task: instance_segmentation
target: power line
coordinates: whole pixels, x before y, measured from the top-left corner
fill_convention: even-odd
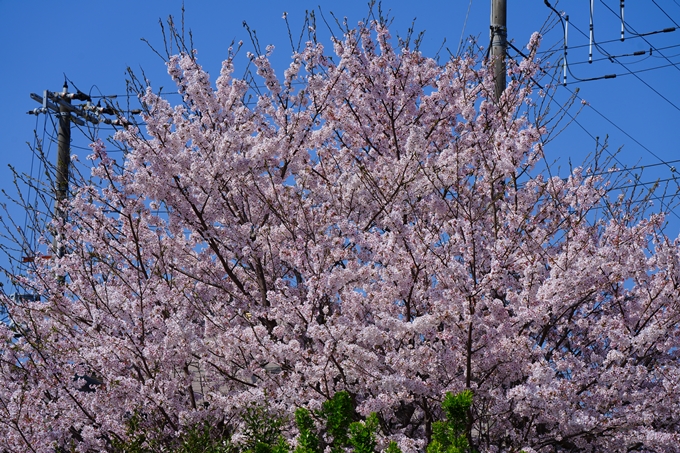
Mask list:
[[[640,186],[660,184],[661,183],[675,181],[676,183],[679,181],[678,177],[673,177],[671,178],[659,179],[651,181],[645,182],[637,181],[631,184],[623,186],[614,187],[610,190],[616,190],[623,189],[632,188]],[[678,185],[678,189],[680,192],[680,185]]]
[[[661,65],[634,71],[630,71],[625,73],[618,73],[610,74],[594,79],[578,79],[570,84],[582,83],[597,80],[610,79],[632,75],[636,75],[640,73],[647,72],[659,69],[667,68],[675,65],[673,64],[664,64],[666,65]],[[678,109],[674,104],[666,99],[672,105]]]
[[[463,42],[463,39],[471,7],[472,3],[472,0],[469,0],[469,2],[464,22],[462,29],[458,47],[456,54],[456,55],[460,55],[460,50],[462,46]]]
[[[651,42],[650,42],[645,38],[646,34],[639,34],[634,28],[624,21],[624,25],[628,28],[634,33],[642,38],[647,44],[664,58],[670,63],[671,63],[669,59],[661,52],[657,49],[655,49]],[[616,15],[616,13],[602,0],[599,1],[613,14]],[[677,66],[677,64],[672,65],[680,72],[680,67]]]
[[[569,88],[565,86],[564,88],[571,93],[575,97],[583,102],[586,102],[586,105],[602,118],[621,132],[627,137],[635,142],[639,146],[653,156],[660,162],[667,165],[673,172],[676,168],[670,165],[663,159],[647,147],[640,142],[598,110],[589,103],[588,103],[575,92]]]
[[[616,128],[642,148],[657,159],[660,162],[668,166],[674,172],[675,168],[662,159],[655,153],[641,143],[603,114],[575,92],[565,85],[562,86],[574,97],[580,101]],[[573,120],[595,141],[598,139],[592,134],[576,120],[574,116],[560,104],[557,104],[559,108],[563,111]],[[522,51],[518,49],[510,42],[509,46],[525,59],[528,58]],[[536,81],[532,79],[540,89],[544,89]],[[623,165],[620,161],[610,154],[619,164]],[[547,74],[545,70],[541,69],[544,74]],[[513,58],[509,54],[508,57]]]
[[[680,111],[680,107],[679,107],[665,96],[641,78],[633,71],[632,71],[624,64],[617,59],[612,56],[606,50],[602,49],[600,45],[595,41],[594,44],[599,51],[605,55],[612,58],[612,61],[618,64],[624,68],[629,75],[633,75],[641,82],[669,104],[675,108],[676,110]],[[576,26],[572,24],[572,27],[576,29],[578,32],[587,37],[589,37],[586,33]],[[610,76],[604,76],[601,78],[613,78],[617,76],[615,75]],[[591,81],[588,79],[581,79],[578,81]],[[574,75],[570,72],[571,75],[576,78]],[[567,67],[569,66],[567,62]],[[641,70],[637,72],[642,72]]]
[[[669,14],[667,14],[665,10],[660,6],[658,4],[655,0],[651,0],[662,12],[667,17],[673,22],[675,26],[680,28],[680,25],[674,20],[673,19]]]
[[[620,38],[616,38],[618,39],[613,39],[601,41],[598,44],[620,43],[621,42]],[[591,44],[581,44],[577,45],[569,46],[569,50],[589,47]],[[633,36],[626,38],[626,40],[641,39],[647,35],[633,35]],[[553,53],[553,50],[549,50],[545,51],[540,51],[536,52],[536,55],[543,55],[549,53]],[[668,31],[659,30],[661,31],[654,32],[654,34],[659,33],[668,33]],[[560,18],[561,20],[561,15]],[[675,47],[677,46],[672,46]]]
[[[596,58],[591,60],[587,60],[575,62],[569,62],[569,64],[573,66],[577,65],[588,64],[601,61],[611,61],[611,58],[635,57],[638,56],[645,56],[646,58],[637,61],[629,64],[637,63],[638,62],[643,61],[647,58],[652,55],[652,51],[637,51],[635,52],[615,55],[611,57],[606,57]]]
[[[676,168],[662,159],[655,153],[641,143],[603,114],[589,103],[588,103],[575,92],[564,85],[563,85],[566,90],[570,92],[573,97],[579,100],[590,108],[596,113],[653,156],[661,163],[655,165],[665,165],[675,174]],[[557,106],[561,110],[567,115],[596,143],[598,139],[589,131],[562,105],[551,99]],[[669,212],[680,220],[680,216],[666,204],[661,200],[663,205]],[[525,59],[528,57],[511,43],[508,45]],[[624,167],[623,163],[613,154],[607,150],[607,152],[615,162]],[[544,89],[533,78],[531,79],[539,88]],[[629,170],[628,173],[635,179],[639,178]],[[540,69],[545,74],[547,74],[546,70]],[[676,178],[669,178],[675,181]],[[508,57],[513,58],[509,54]],[[550,5],[547,1],[546,4]],[[623,171],[628,171],[624,169]]]

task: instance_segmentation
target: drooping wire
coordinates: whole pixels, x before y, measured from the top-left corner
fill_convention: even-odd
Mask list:
[[[660,65],[637,70],[624,73],[617,73],[609,74],[603,77],[597,79],[610,79],[639,74],[645,72],[647,72],[671,67],[674,64],[663,64],[665,65]],[[583,83],[593,81],[592,79],[584,79],[580,80],[576,80],[575,82],[571,82],[571,84]],[[570,63],[571,66],[575,63]]]
[[[593,62],[604,61],[606,60],[611,62],[611,58],[636,57],[641,56],[646,56],[642,60],[638,60],[628,64],[633,64],[638,63],[645,60],[651,56],[652,56],[652,52],[648,51],[635,51],[637,52],[628,53],[624,54],[614,55],[610,58],[611,57],[604,57],[596,58],[591,61],[585,60],[584,61],[572,62],[568,63],[572,66],[584,64],[589,64]]]
[[[626,70],[628,75],[633,75],[640,81],[676,109],[680,112],[680,107],[679,107],[645,81],[638,76],[635,72],[630,70],[626,65],[616,59],[599,45],[594,39],[594,33],[592,30],[591,33],[595,47],[604,55],[610,58],[612,62],[615,62],[621,66]],[[567,44],[565,39],[563,59],[565,66],[571,76],[581,82],[591,81],[603,79],[613,78],[617,77],[616,73],[598,77],[583,79],[575,76],[570,69],[567,59]],[[566,39],[566,26],[561,14],[550,4],[548,0],[544,0],[544,3],[560,18]],[[576,26],[572,25],[577,31],[587,38],[590,36]],[[566,85],[566,75],[563,81],[563,85]]]
[[[39,118],[36,114],[36,120],[34,130],[34,139],[33,143],[29,177],[33,179],[34,175],[35,159],[35,155],[39,146],[43,146],[38,141],[37,133],[39,121]],[[26,209],[25,216],[24,215],[23,233],[25,238],[28,224],[28,217],[29,209]],[[32,188],[32,185],[29,184],[27,196],[28,203],[30,204]],[[25,247],[27,246],[31,247],[33,245],[28,243]],[[43,125],[43,130],[45,129]]]
[[[680,72],[680,66],[677,66],[677,64],[670,61],[660,50],[655,48],[651,42],[646,39],[646,34],[641,34],[636,31],[633,27],[628,24],[624,22],[624,24],[629,31],[636,35],[641,37],[654,51],[658,53],[664,58]],[[600,0],[608,10],[614,14],[615,13],[607,4]],[[671,30],[670,28],[666,30]]]
[[[616,63],[626,70],[629,75],[632,75],[669,104],[675,108],[676,110],[680,111],[680,107],[679,107],[665,96],[637,75],[635,71],[631,71],[625,64],[619,61],[610,54],[599,45],[595,41],[595,45],[598,50],[605,55],[611,58],[612,62]],[[587,37],[588,35],[584,32],[574,25],[572,25],[578,32]],[[613,78],[611,75],[609,76],[605,76],[602,78]],[[583,79],[579,81],[590,81],[586,79]],[[641,70],[636,72],[642,72]],[[570,70],[570,74],[573,75]]]
[[[646,151],[656,158],[660,162],[656,164],[651,165],[666,165],[672,173],[677,173],[676,168],[645,146],[620,127],[589,103],[588,103],[574,91],[565,86],[564,88],[574,97],[589,107],[597,114],[604,119]],[[552,100],[560,110],[561,110],[589,136],[595,143],[599,142],[598,137],[595,136],[584,126],[562,105]],[[631,172],[632,168],[627,168],[616,156],[604,148],[613,160],[614,162],[623,167],[617,171],[623,172],[627,172],[634,180],[639,181],[639,177]],[[664,209],[671,214],[680,220],[680,216],[667,203],[663,203],[663,198],[660,200]],[[510,42],[507,42],[509,46],[525,59],[528,58],[522,51],[518,49]],[[614,190],[628,188],[627,187],[613,187],[609,190]],[[532,80],[539,88],[544,89],[541,85],[532,78]],[[648,185],[664,181],[654,181],[643,184]],[[667,179],[669,180],[677,181],[677,177]],[[513,58],[508,53],[508,58]],[[643,168],[643,166],[633,168]],[[642,183],[637,184],[642,186]]]
[[[631,140],[647,152],[654,157],[660,162],[666,164],[671,171],[675,171],[675,167],[667,164],[666,161],[631,135],[624,129],[619,126],[597,109],[587,102],[575,92],[567,87],[563,87],[578,99],[586,103],[589,108],[593,110],[596,114],[613,126]]]
[[[676,31],[676,28],[672,27],[666,28],[665,29],[650,31],[652,32],[639,33],[631,27],[623,20],[623,24],[626,30],[634,36],[645,37],[643,36],[648,36],[656,34],[665,33]],[[604,0],[599,1],[611,12],[616,16],[619,17],[611,8],[611,7],[604,2]],[[663,9],[659,7],[666,16],[677,26],[674,21]],[[658,4],[652,0],[656,4],[654,5],[658,6]]]
[[[544,0],[544,4],[556,14],[559,19],[562,26],[564,35],[563,52],[563,63],[564,68],[563,81],[563,85],[566,85],[566,77],[567,71],[577,82],[585,82],[598,80],[615,78],[623,74],[609,74],[602,76],[587,78],[582,78],[578,77],[572,72],[567,58],[568,48],[567,36],[568,28],[568,15],[564,19],[562,14],[553,7],[548,0]],[[592,45],[609,60],[620,65],[627,71],[626,75],[633,75],[644,84],[674,107],[680,111],[680,108],[673,103],[637,75],[636,71],[632,71],[624,64],[619,61],[612,55],[602,48],[600,43],[595,40],[592,15],[592,10],[593,6],[591,1],[591,29],[589,35],[576,26],[572,25],[577,31],[590,40],[591,44],[571,47],[574,48],[583,47]],[[645,39],[645,35],[674,31],[676,29],[665,29],[658,31],[651,32],[644,34],[639,34],[636,36]],[[588,62],[592,62],[592,51],[589,51],[589,58]],[[673,63],[668,60],[670,64],[662,67],[666,67],[671,65],[676,67],[677,63]],[[617,15],[612,9],[605,5],[613,14]],[[643,72],[647,70],[638,70],[637,72]],[[659,69],[659,66],[652,69]],[[612,42],[616,40],[602,42]]]
[[[616,42],[620,42],[619,38],[611,39],[598,42],[599,45],[607,44]],[[590,46],[587,44],[580,44],[578,45],[570,46],[569,48],[570,50],[582,48]],[[542,51],[535,52],[537,56],[543,55],[547,53],[552,53],[551,49],[550,50]],[[643,36],[633,36],[626,38],[626,40],[639,39],[643,39]],[[657,32],[661,33],[662,31]]]

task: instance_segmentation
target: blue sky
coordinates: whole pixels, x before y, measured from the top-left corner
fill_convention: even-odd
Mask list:
[[[617,157],[620,166],[648,168],[634,170],[642,182],[672,178],[680,155],[678,135],[680,127],[680,0],[641,0],[625,3],[626,41],[620,42],[619,0],[594,0],[594,36],[598,45],[593,52],[593,63],[589,63],[589,1],[563,1],[554,6],[570,18],[568,38],[570,69],[567,88],[558,88],[555,101],[565,101],[574,89],[590,104],[564,132],[546,148],[547,160],[564,174],[570,163],[577,165],[595,149],[595,136],[601,141],[608,136],[610,152],[622,148]],[[0,0],[0,80],[4,95],[0,118],[0,187],[13,191],[7,163],[26,173],[31,172],[31,153],[25,142],[33,142],[33,129],[46,139],[44,146],[49,149],[49,134],[56,134],[49,119],[25,114],[29,110],[39,106],[28,94],[61,90],[65,74],[80,90],[94,94],[125,94],[126,68],[143,69],[155,88],[164,86],[166,91],[174,91],[162,61],[140,38],[161,49],[163,42],[158,21],[171,15],[180,16],[182,0],[94,1]],[[286,10],[294,33],[298,33],[306,12],[319,6],[330,21],[330,11],[354,24],[368,13],[367,0],[323,1],[271,1],[267,0],[233,1],[185,0],[186,27],[192,31],[200,62],[211,74],[217,74],[231,40],[248,42],[248,35],[242,24],[244,20],[257,32],[260,45],[275,44],[274,62],[281,73],[291,51],[283,15]],[[434,56],[446,38],[445,47],[456,53],[461,37],[475,36],[480,45],[488,45],[490,0],[384,1],[383,7],[394,19],[392,34],[405,34],[414,17],[416,30],[427,31],[421,49],[426,56]],[[540,29],[551,13],[542,0],[520,1],[508,1],[508,35],[517,48],[523,48],[533,31]],[[562,46],[564,33],[559,25],[545,35],[543,49]],[[74,129],[73,152],[85,157],[88,140]],[[669,215],[668,235],[675,237],[680,230],[680,210]],[[583,79],[618,73],[617,78],[579,83],[574,77]],[[674,27],[678,31],[635,36]],[[679,187],[672,181],[669,191],[674,193]],[[323,33],[324,27],[319,19],[317,28]],[[551,60],[558,61],[562,51]],[[50,150],[56,155],[56,144]]]

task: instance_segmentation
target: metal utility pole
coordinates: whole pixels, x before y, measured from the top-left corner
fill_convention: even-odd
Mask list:
[[[506,22],[507,10],[506,0],[491,0],[491,15],[490,22],[491,44],[491,56],[494,70],[495,88],[495,100],[499,99],[506,86],[506,68],[507,36],[507,26]]]

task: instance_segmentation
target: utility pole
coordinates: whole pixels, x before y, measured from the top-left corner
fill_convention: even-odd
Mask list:
[[[59,106],[58,151],[56,171],[55,190],[55,216],[62,225],[66,220],[66,213],[61,204],[68,198],[70,155],[70,147],[71,133],[70,128],[72,103],[71,99],[68,95],[68,87],[65,81],[61,95],[62,97]],[[60,236],[62,231],[57,231],[54,240],[53,247],[56,254],[59,258],[63,257],[64,249]]]
[[[506,0],[491,0],[491,14],[490,23],[491,45],[491,57],[493,66],[495,85],[495,89],[494,94],[497,102],[506,86],[506,67],[507,37],[507,26],[506,22],[507,10]]]
[[[43,106],[27,112],[29,114],[53,113],[59,116],[58,131],[58,153],[56,165],[55,192],[55,206],[54,217],[58,222],[62,226],[67,220],[67,213],[63,206],[68,197],[69,191],[71,124],[75,123],[83,127],[86,122],[93,124],[103,123],[113,125],[126,125],[119,112],[112,108],[92,105],[90,96],[81,92],[69,93],[67,83],[65,82],[61,93],[44,90],[43,96],[33,93],[29,96]],[[61,228],[58,228],[53,240],[53,253],[60,258],[64,256],[64,249]],[[102,115],[117,115],[119,119],[112,120]],[[23,262],[32,262],[35,257],[24,257]],[[74,105],[73,100],[85,102],[84,104]]]

